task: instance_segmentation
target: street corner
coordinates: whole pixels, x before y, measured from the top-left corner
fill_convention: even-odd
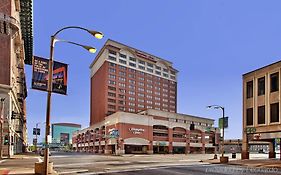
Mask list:
[[[0,169],[0,175],[8,175],[10,172],[10,170],[6,169]]]

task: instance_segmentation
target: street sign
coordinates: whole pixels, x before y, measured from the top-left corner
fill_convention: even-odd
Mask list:
[[[40,128],[33,128],[33,135],[40,135]]]
[[[37,139],[35,138],[33,138],[33,145],[36,145],[37,143]]]
[[[224,117],[224,121],[223,120],[223,118],[219,118],[219,128],[222,129],[223,127],[223,123],[224,123],[224,128],[228,128],[228,117]]]
[[[32,83],[32,88],[38,90],[47,91],[48,83],[48,76],[49,60],[45,58],[34,56],[33,64]],[[53,70],[53,77],[52,92],[66,95],[67,93],[67,71],[68,65],[64,63],[54,61]]]

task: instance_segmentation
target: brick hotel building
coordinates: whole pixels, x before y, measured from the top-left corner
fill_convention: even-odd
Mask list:
[[[108,40],[103,47],[92,64],[90,66],[91,74],[90,125],[91,126],[73,134],[73,147],[78,151],[85,151],[110,154],[111,153],[121,154],[126,153],[167,153],[214,152],[215,148],[212,144],[218,134],[213,126],[214,120],[200,117],[181,114],[177,114],[177,75],[178,71],[174,68],[171,62],[117,42],[112,40]],[[114,138],[112,136],[112,131],[118,131],[119,136]],[[190,130],[191,124],[195,129]]]
[[[159,58],[122,44],[111,40],[108,40],[103,47],[90,67],[91,71],[91,112],[90,125],[94,124],[103,120],[107,116],[112,114],[118,111],[122,111],[136,113],[146,109],[155,109],[172,112],[176,112],[177,92],[177,83],[176,78],[177,70],[174,69],[171,62]]]

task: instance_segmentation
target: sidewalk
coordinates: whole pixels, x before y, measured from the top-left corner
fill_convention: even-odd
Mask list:
[[[22,153],[24,154],[20,154],[11,156],[11,158],[4,157],[4,159],[0,160],[0,175],[4,175],[6,174],[13,175],[11,174],[18,175],[30,175],[34,174],[34,170],[35,162],[37,162],[42,161],[40,156],[34,153]]]

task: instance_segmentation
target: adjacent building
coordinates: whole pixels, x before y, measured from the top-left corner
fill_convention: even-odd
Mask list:
[[[249,141],[264,141],[268,142],[269,158],[275,157],[275,142],[276,138],[281,138],[281,134],[280,105],[281,105],[280,101],[281,97],[280,88],[280,83],[281,61],[277,62],[250,72],[243,75],[243,135],[242,158],[247,160],[249,157]]]
[[[72,144],[72,136],[73,132],[77,131],[81,129],[81,125],[80,124],[68,123],[56,123],[52,124],[52,143],[54,143],[62,145],[67,145]]]
[[[132,154],[143,153],[147,154],[160,153],[213,153],[216,151],[219,141],[220,134],[217,129],[213,127],[214,123],[214,120],[201,117],[162,111],[153,109],[148,109],[137,114],[120,111],[110,115],[103,121],[77,132],[73,133],[73,148],[78,151],[86,152],[110,154]]]
[[[173,66],[171,62],[147,53],[112,40],[107,40],[107,41],[93,62],[90,66],[91,72],[91,78],[90,121],[90,125],[103,121],[107,115],[108,116],[118,111],[137,113],[146,109],[154,109],[177,113],[177,82],[176,77],[178,71]]]
[[[3,133],[2,135],[3,143],[2,147],[4,156],[8,156],[25,151],[27,143],[26,112],[26,104],[25,99],[27,96],[26,82],[24,65],[32,63],[33,48],[32,11],[32,0],[1,0],[0,3],[0,98],[4,101],[3,118]]]

